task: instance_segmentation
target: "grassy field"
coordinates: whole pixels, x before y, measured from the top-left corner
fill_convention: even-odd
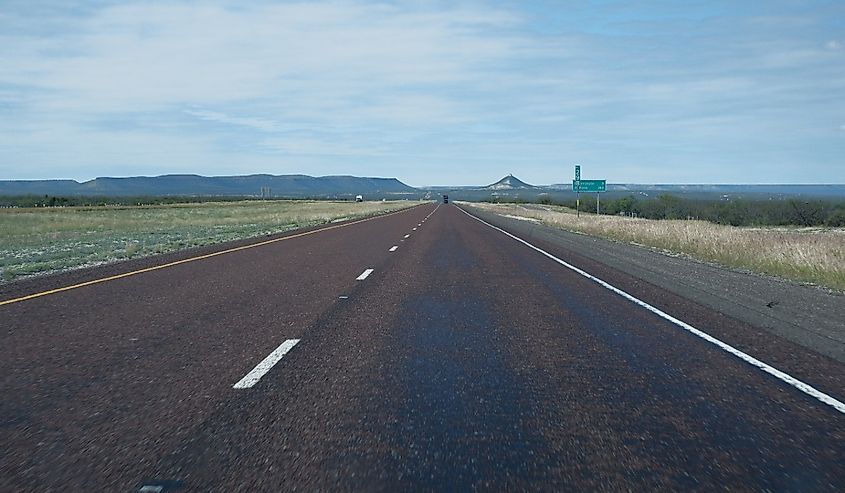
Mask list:
[[[240,202],[216,202],[154,206],[139,206],[0,209],[0,282],[7,282],[22,277],[111,262],[136,257],[175,251],[180,249],[281,232],[324,223],[368,216],[409,207],[419,203],[409,201],[375,202],[282,201],[244,201]]]
[[[559,228],[633,244],[642,245],[673,253],[682,254],[700,260],[845,291],[845,228],[750,228],[719,225],[703,221],[669,220],[653,220],[582,213],[579,219],[573,210],[558,206],[524,206],[512,204],[472,204],[472,206],[500,214],[532,219]]]

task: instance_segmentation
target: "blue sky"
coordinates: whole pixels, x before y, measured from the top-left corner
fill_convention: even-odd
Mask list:
[[[396,177],[414,186],[488,184],[509,173],[536,185],[571,181],[573,164],[581,163],[584,177],[631,183],[845,183],[845,2],[618,1],[328,2],[50,2],[2,0],[0,11],[0,179],[88,178],[179,173],[218,175],[261,173],[343,174]]]

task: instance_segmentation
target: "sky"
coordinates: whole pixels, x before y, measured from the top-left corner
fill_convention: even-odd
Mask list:
[[[100,176],[151,176],[184,172],[211,176],[261,173],[395,177],[411,185],[485,185],[510,173],[531,184],[565,183],[573,179],[573,165],[581,164],[583,179],[605,179],[612,183],[845,183],[845,1],[517,1],[148,2],[0,0],[0,179],[90,179]]]

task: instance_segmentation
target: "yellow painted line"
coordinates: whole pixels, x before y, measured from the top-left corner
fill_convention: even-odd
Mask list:
[[[116,275],[88,281],[7,300],[0,302],[0,306],[24,301],[83,287],[106,282],[187,263],[266,245],[345,227],[372,220],[386,217],[410,210],[418,206],[408,208],[347,223],[335,225],[260,242],[233,248],[150,267]]]

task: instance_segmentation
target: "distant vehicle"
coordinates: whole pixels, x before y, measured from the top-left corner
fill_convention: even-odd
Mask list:
[[[363,202],[363,196],[361,195],[356,195],[355,200],[357,202]]]
[[[448,204],[449,202],[448,195],[443,194],[443,202],[444,204]]]

